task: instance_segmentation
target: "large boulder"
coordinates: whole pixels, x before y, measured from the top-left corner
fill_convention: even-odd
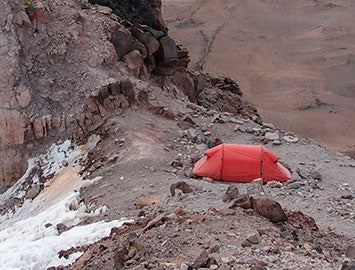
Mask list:
[[[159,64],[166,66],[175,66],[178,64],[179,60],[179,54],[178,49],[174,40],[168,36],[165,36],[159,40],[160,42],[160,47],[157,53],[157,57],[156,60],[157,60]]]
[[[287,217],[280,204],[277,202],[273,200],[266,197],[252,197],[251,199],[252,207],[258,214],[269,219],[270,221],[275,223],[287,221]]]
[[[195,86],[193,78],[187,72],[183,70],[178,70],[171,76],[171,80],[178,86],[180,90],[182,90],[184,94],[188,97],[191,102],[194,102],[196,99]]]
[[[128,69],[132,70],[133,71],[138,71],[142,68],[143,64],[143,61],[141,53],[137,50],[134,50],[130,52],[122,57],[123,63],[124,61],[127,65]]]
[[[132,51],[134,48],[133,38],[132,37],[131,32],[126,29],[122,28],[119,28],[115,33],[112,41],[115,48],[117,55],[119,61],[122,57]]]
[[[140,29],[136,27],[133,27],[131,31],[132,35],[145,46],[148,51],[148,56],[150,56],[152,55],[159,49],[160,45],[159,41],[149,32],[145,32]]]

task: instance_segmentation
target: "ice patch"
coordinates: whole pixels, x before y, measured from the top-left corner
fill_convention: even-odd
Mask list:
[[[131,221],[126,219],[116,220],[109,222],[99,222],[82,226],[76,226],[84,217],[100,215],[107,210],[106,205],[91,211],[82,203],[80,204],[79,191],[80,187],[88,185],[101,179],[87,180],[83,181],[79,175],[81,168],[78,164],[86,159],[89,151],[94,148],[100,140],[100,136],[92,136],[85,145],[74,147],[69,140],[60,145],[53,145],[45,155],[29,159],[29,167],[26,173],[15,185],[0,196],[0,202],[4,202],[8,199],[15,198],[24,198],[26,185],[29,179],[31,184],[39,182],[39,177],[55,175],[46,185],[44,189],[34,200],[24,200],[22,205],[0,217],[0,270],[27,269],[33,270],[46,269],[51,266],[66,265],[75,261],[81,254],[80,252],[70,255],[68,259],[58,257],[58,251],[93,243],[110,234],[111,228],[121,226],[124,222]],[[72,228],[59,235],[56,226],[60,222]],[[64,159],[68,163],[66,167],[61,163]],[[32,174],[35,168],[39,169],[36,174]],[[48,222],[53,225],[46,228]],[[39,171],[43,174],[38,175]]]
[[[18,222],[0,232],[0,268],[9,270],[16,269],[27,269],[36,270],[45,269],[51,266],[66,265],[72,263],[81,254],[76,254],[76,256],[71,256],[67,259],[61,258],[60,260],[57,253],[61,250],[65,250],[77,246],[93,243],[110,234],[111,228],[120,226],[125,222],[130,221],[125,219],[108,222],[99,222],[87,225],[74,227],[67,231],[59,235],[56,228],[56,224],[63,223],[67,225],[79,222],[81,220],[82,214],[80,210],[74,211],[69,210],[70,202],[78,195],[73,193],[61,202],[42,212],[37,215]],[[48,223],[54,224],[47,228],[44,226]]]

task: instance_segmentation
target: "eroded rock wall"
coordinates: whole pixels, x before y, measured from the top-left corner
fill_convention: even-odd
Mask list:
[[[153,29],[162,31],[167,34],[167,28],[162,18],[161,9],[161,0],[138,0],[134,1],[120,0],[89,0],[89,2],[93,4],[97,4],[110,7],[119,17],[132,23],[136,23],[151,26]]]
[[[6,1],[0,12],[0,149],[0,186],[10,187],[23,175],[27,167],[27,159],[33,151],[39,151],[42,143],[55,141],[59,136],[72,136],[81,139],[96,131],[113,112],[121,113],[138,101],[146,105],[148,109],[162,111],[162,116],[174,120],[174,114],[163,106],[154,107],[147,101],[147,92],[137,89],[132,81],[143,82],[166,91],[173,89],[186,95],[191,102],[196,102],[210,109],[229,111],[233,113],[254,114],[255,110],[244,101],[236,84],[228,79],[212,79],[208,76],[189,72],[187,68],[189,61],[188,52],[180,46],[168,35],[160,13],[161,0],[151,1],[93,1],[106,6],[89,4],[85,1],[64,0],[60,2],[45,0],[34,1],[38,14],[39,35],[33,37],[33,23],[26,13],[26,6],[23,1]]]

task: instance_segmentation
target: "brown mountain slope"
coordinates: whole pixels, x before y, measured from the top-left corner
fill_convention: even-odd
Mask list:
[[[275,123],[282,129],[292,130],[301,136],[314,137],[324,144],[337,150],[350,152],[355,150],[355,100],[355,16],[355,4],[352,0],[326,1],[277,1],[265,0],[237,1],[205,0],[189,1],[165,0],[163,4],[163,14],[172,36],[188,48],[192,57],[190,67],[221,75],[229,76],[238,81],[247,98],[254,103],[265,120]]]

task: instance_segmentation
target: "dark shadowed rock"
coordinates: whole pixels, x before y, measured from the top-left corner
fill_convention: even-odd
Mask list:
[[[237,187],[233,185],[232,185],[228,187],[224,195],[223,196],[223,201],[226,202],[227,202],[236,198],[239,196],[239,191]]]
[[[355,270],[355,261],[345,261],[342,265],[341,270]]]
[[[114,253],[114,258],[113,256],[114,261],[114,265],[116,270],[124,269],[123,268],[123,264],[126,259],[127,259],[128,251],[126,247],[120,248],[118,248]]]
[[[212,265],[218,265],[215,259],[209,256],[206,251],[203,251],[198,258],[196,258],[194,262],[191,266],[191,269],[195,269],[204,268],[202,267],[208,268]]]
[[[249,195],[245,194],[240,196],[236,199],[233,202],[229,207],[230,208],[240,207],[244,209],[248,209],[252,208],[251,201]]]
[[[123,79],[120,84],[122,93],[126,96],[130,105],[134,104],[136,100],[135,98],[135,94],[134,87],[131,81],[126,79]]]
[[[182,168],[183,167],[183,163],[179,160],[176,160],[176,159],[172,161],[170,165],[175,168]]]
[[[187,94],[187,96],[191,102],[194,102],[196,99],[195,84],[193,79],[190,75],[190,74],[184,71],[177,70],[170,78],[179,88],[179,89],[183,91],[186,96]]]
[[[121,28],[116,31],[113,37],[112,41],[116,51],[119,61],[125,55],[130,52],[134,49],[134,46],[132,37],[131,33],[127,29]]]
[[[249,241],[245,240],[244,240],[241,244],[241,246],[244,248],[253,246],[252,245]]]
[[[119,16],[119,17],[132,23],[137,23],[147,25],[157,30],[162,31],[166,33],[167,29],[163,21],[161,11],[161,0],[138,0],[134,1],[120,0],[89,0],[90,4],[91,3],[107,6],[111,8],[115,14]]]
[[[196,125],[195,123],[189,115],[186,115],[178,122],[178,126],[183,129],[185,130],[195,126]]]
[[[133,28],[131,31],[132,35],[144,45],[148,52],[148,56],[150,56],[152,55],[159,49],[160,45],[160,44],[156,38],[149,32],[145,32],[138,28]]]
[[[144,45],[140,42],[135,42],[134,45],[134,50],[138,50],[141,54],[142,58],[144,59],[148,57],[148,51]]]
[[[165,65],[166,66],[176,66],[178,62],[179,56],[178,49],[174,40],[168,36],[164,36],[166,37],[162,37],[159,41],[160,43],[160,47],[157,53],[157,61],[161,64]]]
[[[252,204],[252,208],[259,214],[264,217],[268,218],[271,222],[276,222],[274,223],[287,221],[287,217],[280,204],[277,202],[266,197],[262,197],[254,198],[254,196],[251,200]]]
[[[320,181],[322,180],[322,174],[321,176],[320,172],[316,171],[312,171],[310,174],[310,177],[313,179]]]
[[[259,265],[255,265],[251,267],[251,270],[267,270],[267,268],[263,266]]]
[[[259,244],[259,238],[255,235],[254,235],[250,237],[246,239],[246,240],[252,244]]]
[[[183,182],[174,183],[176,184],[172,184],[171,183],[170,190],[172,196],[175,196],[175,189],[179,189],[180,190],[184,193],[189,193],[193,192],[193,190],[190,185],[189,185],[185,182],[181,181]]]

